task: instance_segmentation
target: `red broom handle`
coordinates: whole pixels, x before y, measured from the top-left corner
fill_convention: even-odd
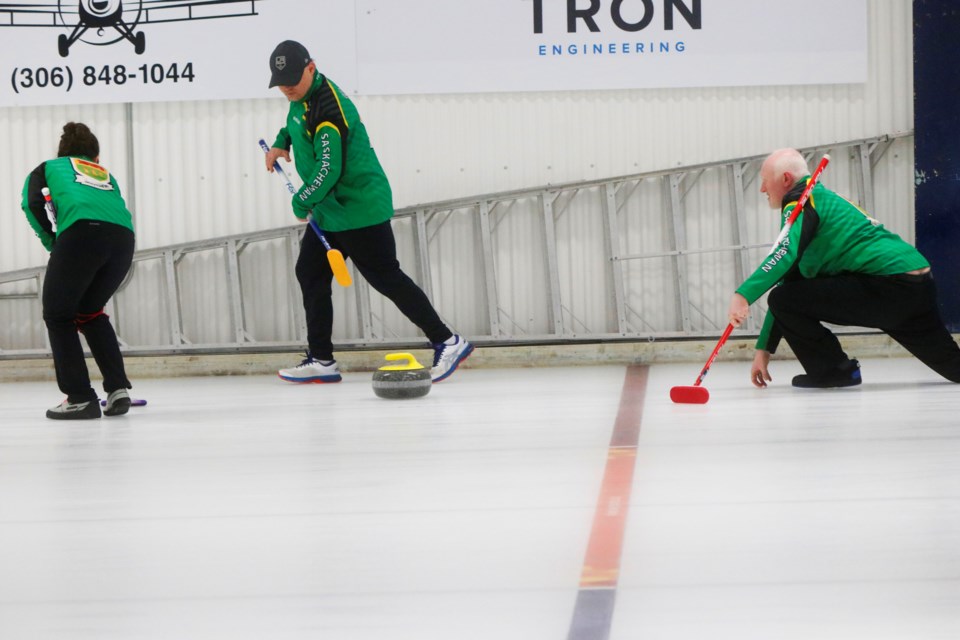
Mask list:
[[[693,386],[700,386],[714,360],[715,360],[720,350],[731,334],[734,328],[733,324],[728,324],[725,330],[703,368]]]
[[[788,219],[771,248],[771,252],[775,251],[788,234],[792,225],[802,210],[814,187],[819,180],[820,176],[830,160],[829,154],[825,154],[816,168],[797,202]]]

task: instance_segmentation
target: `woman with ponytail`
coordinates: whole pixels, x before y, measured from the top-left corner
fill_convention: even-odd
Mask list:
[[[104,413],[109,416],[125,414],[131,405],[127,389],[132,386],[127,378],[116,334],[103,307],[119,287],[130,268],[134,251],[134,235],[131,215],[125,204],[115,179],[99,161],[100,148],[97,138],[85,124],[70,122],[64,126],[56,159],[45,161],[29,174],[23,188],[22,207],[31,226],[50,254],[43,285],[42,299],[43,317],[48,332],[59,388],[67,397],[61,404],[47,411],[46,416],[52,419],[95,419],[102,415],[97,393],[92,388],[78,332],[82,333],[102,374],[107,400]]]

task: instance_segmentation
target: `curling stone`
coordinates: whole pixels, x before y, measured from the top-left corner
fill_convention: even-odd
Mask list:
[[[399,364],[381,366],[373,375],[373,391],[379,397],[389,399],[402,399],[423,397],[429,393],[432,383],[430,372],[421,365],[411,353],[392,353],[385,356],[386,361],[404,361]]]

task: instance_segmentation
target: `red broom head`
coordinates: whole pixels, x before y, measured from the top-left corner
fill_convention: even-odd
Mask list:
[[[670,389],[670,398],[674,403],[689,404],[704,404],[708,402],[709,398],[709,392],[705,387],[699,386],[676,386]]]

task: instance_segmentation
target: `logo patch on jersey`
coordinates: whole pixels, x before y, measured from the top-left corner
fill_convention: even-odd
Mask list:
[[[75,179],[78,183],[105,191],[113,190],[113,185],[110,181],[110,174],[105,168],[95,163],[77,158],[71,158],[71,162],[75,173]]]

